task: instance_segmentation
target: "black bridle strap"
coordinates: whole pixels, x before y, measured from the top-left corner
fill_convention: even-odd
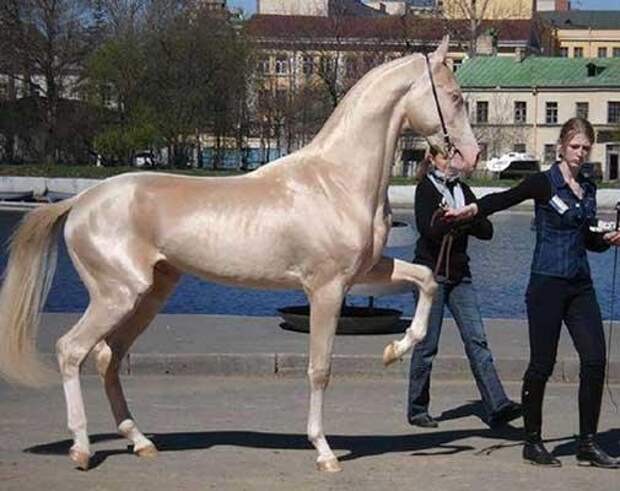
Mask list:
[[[447,148],[447,153],[450,155],[454,147],[449,136],[443,115],[439,102],[435,84],[434,82],[430,60],[427,53],[424,53],[428,70],[429,77],[433,95],[439,117],[443,133],[444,141]]]

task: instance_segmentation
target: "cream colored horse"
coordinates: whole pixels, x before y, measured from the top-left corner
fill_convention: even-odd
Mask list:
[[[404,338],[389,345],[383,354],[386,365],[400,357],[425,336],[430,305],[436,285],[428,268],[381,256],[391,220],[387,192],[390,169],[400,131],[404,124],[441,144],[440,123],[425,58],[417,53],[377,67],[362,78],[343,100],[314,140],[301,150],[241,177],[202,178],[150,173],[128,174],[110,178],[67,201],[40,207],[28,215],[12,239],[10,258],[0,298],[0,370],[7,379],[34,384],[46,374],[35,356],[36,326],[54,269],[56,236],[63,226],[68,252],[90,295],[90,304],[79,321],[56,344],[67,407],[68,427],[75,439],[69,456],[81,468],[87,469],[91,452],[79,376],[80,364],[93,351],[120,434],[130,439],[138,456],[155,456],[155,445],[140,432],[129,410],[119,379],[119,364],[138,335],[144,331],[185,271],[211,281],[261,288],[303,288],[311,305],[311,323],[309,365],[310,403],[307,436],[318,451],[317,467],[332,472],[341,468],[324,435],[322,422],[323,396],[329,380],[334,333],[344,295],[353,283],[412,284],[420,288],[420,302]],[[451,70],[445,65],[447,38],[429,58],[447,129],[458,152],[452,164],[466,172],[474,167],[478,152],[460,92]]]

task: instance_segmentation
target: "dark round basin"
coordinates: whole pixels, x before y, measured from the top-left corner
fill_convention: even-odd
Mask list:
[[[342,311],[337,328],[336,334],[343,335],[376,334],[386,334],[403,332],[407,326],[399,322],[402,313],[400,310],[392,309],[369,307],[345,306]],[[284,307],[277,310],[285,322],[280,326],[284,329],[299,332],[309,333],[309,305]]]

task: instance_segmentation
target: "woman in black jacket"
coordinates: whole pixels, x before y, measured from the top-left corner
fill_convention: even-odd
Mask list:
[[[465,226],[448,224],[441,219],[442,211],[448,207],[453,208],[474,202],[476,198],[467,185],[447,175],[448,159],[432,146],[430,152],[418,171],[419,182],[416,188],[415,201],[415,215],[419,238],[416,245],[414,262],[425,265],[434,270],[439,286],[432,305],[426,338],[415,347],[411,360],[410,379],[408,401],[408,420],[410,424],[425,427],[436,427],[437,423],[429,413],[431,368],[433,360],[437,353],[445,306],[450,310],[459,329],[470,365],[479,390],[486,413],[486,422],[493,427],[503,424],[521,415],[520,406],[508,398],[497,374],[492,355],[488,345],[475,290],[473,286],[467,253],[468,239],[470,235],[482,240],[490,240],[493,234],[492,224],[486,219],[477,220]]]

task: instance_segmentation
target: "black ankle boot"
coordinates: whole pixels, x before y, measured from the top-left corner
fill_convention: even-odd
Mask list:
[[[546,450],[541,438],[540,433],[527,434],[523,449],[523,458],[526,462],[537,465],[552,467],[561,467],[561,462]]]
[[[617,459],[610,456],[595,443],[593,434],[589,434],[580,436],[577,447],[576,457],[579,465],[584,466],[591,466],[603,468],[614,469],[620,468],[620,461]]]
[[[543,444],[541,437],[542,419],[542,406],[545,390],[546,380],[535,378],[525,377],[522,391],[522,405],[524,417],[525,435],[525,441],[523,449],[523,458],[526,462],[541,466],[560,467],[562,463],[547,451]]]

